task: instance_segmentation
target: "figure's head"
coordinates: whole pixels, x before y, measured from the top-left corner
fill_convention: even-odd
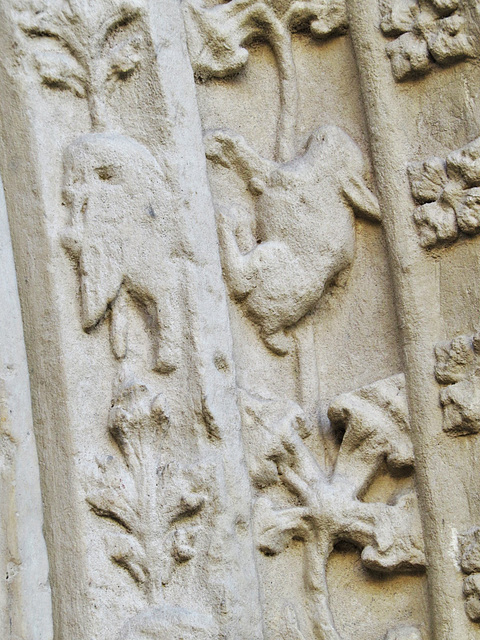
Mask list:
[[[66,148],[64,155],[63,197],[66,205],[71,209],[72,225],[85,223],[88,208],[88,217],[104,221],[109,218],[118,220],[129,208],[131,213],[135,213],[134,205],[153,199],[153,195],[163,177],[163,172],[155,159],[148,149],[131,138],[112,133],[94,133],[80,137]]]
[[[318,129],[310,136],[304,158],[316,171],[340,184],[344,197],[356,214],[377,221],[381,219],[378,200],[371,190],[367,181],[368,171],[368,166],[361,150],[348,134],[338,127],[334,126],[326,126]]]

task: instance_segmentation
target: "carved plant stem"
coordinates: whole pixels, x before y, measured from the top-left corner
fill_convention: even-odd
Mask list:
[[[332,548],[330,537],[319,532],[315,535],[312,531],[312,537],[305,542],[304,565],[305,586],[308,591],[307,604],[313,627],[314,636],[316,640],[342,640],[336,629],[329,603],[329,598],[326,571],[327,564]]]
[[[298,89],[296,69],[292,49],[291,34],[276,20],[272,27],[275,37],[270,39],[270,45],[277,61],[280,87],[280,111],[277,136],[275,159],[281,163],[290,161],[295,156],[295,131],[298,114]]]
[[[280,108],[275,159],[282,163],[292,160],[295,156],[295,139],[299,100],[297,75],[292,48],[291,34],[278,23],[275,35],[269,42],[277,62],[280,87]],[[315,340],[313,318],[308,315],[295,330],[296,360],[297,358],[298,400],[306,413],[307,428],[313,428],[318,405],[318,370],[315,349]]]
[[[319,381],[318,368],[316,356],[315,333],[314,321],[312,316],[308,315],[299,323],[295,330],[295,339],[297,366],[297,398],[305,413],[306,426],[308,433],[315,427],[317,416],[319,397]]]
[[[473,476],[462,478],[456,464],[456,449],[439,437],[442,432],[442,415],[434,373],[434,346],[442,335],[442,322],[437,291],[438,281],[437,266],[420,249],[414,228],[410,220],[413,207],[406,170],[412,151],[401,125],[404,114],[398,107],[400,101],[378,29],[379,17],[377,0],[347,0],[350,26],[369,126],[374,165],[378,178],[379,195],[384,215],[384,227],[388,245],[396,295],[397,309],[403,334],[407,384],[410,407],[412,440],[415,452],[417,485],[424,528],[434,640],[449,640],[453,638],[471,639],[473,632],[464,614],[458,567],[450,548],[452,535],[464,517],[474,522],[479,516],[468,500],[469,485],[477,483]]]

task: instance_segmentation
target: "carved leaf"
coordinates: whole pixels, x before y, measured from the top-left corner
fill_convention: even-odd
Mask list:
[[[443,384],[453,384],[462,380],[467,376],[470,368],[474,361],[474,350],[470,339],[465,336],[459,336],[447,343],[441,343],[437,345],[435,351],[436,359],[435,374],[437,381]]]
[[[310,24],[310,29],[313,36],[319,38],[325,38],[337,34],[345,32],[348,26],[348,19],[345,0],[317,0],[317,2],[311,2],[297,3],[303,5],[302,10],[303,14],[308,16],[313,4],[315,17]]]
[[[440,15],[442,15],[442,13],[449,14],[454,11],[459,7],[459,0],[431,0],[431,4],[433,5]]]
[[[255,504],[256,522],[258,533],[259,549],[268,555],[276,555],[284,551],[293,538],[304,539],[310,535],[310,526],[308,522],[309,513],[307,509],[303,508],[274,509],[273,503],[267,498],[260,498]]]
[[[468,616],[473,622],[480,622],[480,573],[475,573],[465,578],[463,586],[463,594],[465,598],[465,609]]]
[[[463,147],[450,153],[446,159],[446,164],[449,177],[453,180],[460,183],[462,187],[473,187],[480,186],[480,136]]]
[[[473,622],[480,622],[480,527],[477,526],[458,536],[460,551],[460,562],[463,572],[469,575],[464,579],[463,588],[463,593],[465,600],[465,609],[468,616]]]
[[[114,47],[108,56],[109,73],[107,79],[126,79],[136,71],[140,65],[141,59],[141,49],[142,43],[139,37],[132,37],[122,42]]]
[[[305,438],[308,434],[305,429],[305,422],[303,414],[299,406],[295,403],[287,400],[263,397],[251,394],[243,390],[239,390],[240,407],[242,412],[242,418],[245,425],[245,443],[252,480],[260,488],[279,483],[277,460],[288,454],[287,449],[291,451],[296,447],[294,443],[299,436]]]
[[[413,29],[415,22],[415,17],[418,12],[419,8],[416,0],[395,0],[389,3],[381,5],[382,17],[381,28],[385,35],[394,36],[398,36]]]
[[[130,535],[118,534],[107,537],[108,552],[113,561],[127,571],[136,582],[143,584],[147,581],[148,575],[148,559],[145,554],[144,550],[136,539]]]
[[[409,433],[409,419],[405,391],[405,381],[403,373],[365,387],[357,391],[341,395],[330,405],[328,415],[334,429],[343,436],[333,475],[349,479],[356,495],[361,494],[367,487],[385,459],[390,470],[394,472],[403,469],[413,468],[414,455]]]
[[[111,519],[119,523],[128,531],[134,528],[137,515],[135,509],[135,505],[137,498],[135,488],[131,478],[126,470],[122,473],[111,456],[104,462],[98,462],[98,472],[92,478],[87,497],[87,501],[97,515]]]
[[[471,40],[465,32],[465,18],[459,14],[455,14],[436,22],[435,28],[431,33],[427,35],[427,43],[431,54],[437,63],[444,64],[452,62],[474,54],[474,48]]]
[[[185,4],[185,14],[190,54],[195,72],[202,77],[216,76],[221,77],[239,72],[248,60],[247,44],[254,38],[262,38],[273,43],[282,40],[282,32],[287,33],[293,28],[299,28],[308,25],[313,36],[323,38],[344,31],[347,26],[347,14],[344,0],[320,0],[290,1],[279,6],[271,0],[234,0],[208,8],[204,6],[201,0],[188,0]]]
[[[382,511],[375,528],[375,544],[365,547],[361,556],[363,564],[370,569],[381,572],[391,572],[395,570],[406,571],[412,570],[417,571],[425,567],[425,560],[422,530],[419,513],[417,497],[415,491],[411,491],[398,498],[393,506],[387,505]]]
[[[431,202],[417,208],[414,213],[414,221],[417,227],[420,243],[422,247],[427,248],[433,247],[438,244],[452,242],[458,237],[458,231],[457,222],[454,209],[442,203],[436,202]]]
[[[408,32],[401,35],[395,40],[387,45],[387,53],[391,61],[392,69],[393,74],[397,81],[401,81],[413,76],[424,73],[430,68],[430,61],[428,49],[426,41],[422,38],[413,33]]]
[[[440,158],[434,157],[422,162],[410,163],[408,166],[408,173],[412,194],[415,200],[421,204],[429,202],[433,202],[439,199],[448,180],[445,161]]]
[[[37,70],[44,84],[49,87],[64,90],[68,90],[78,97],[83,98],[86,96],[85,86],[87,81],[85,72],[75,59],[70,54],[52,51],[44,51],[37,53],[36,58]]]
[[[466,574],[468,574],[480,572],[480,527],[474,527],[465,533],[459,535],[460,554],[460,561],[462,569]]]
[[[169,423],[169,412],[165,398],[161,394],[153,397],[147,386],[128,379],[122,378],[109,416],[109,431],[122,452],[127,466],[136,468],[141,462],[145,449],[151,452],[160,451],[163,439],[164,431]]]
[[[438,382],[446,386],[440,390],[440,400],[443,410],[443,428],[446,433],[457,436],[480,433],[480,378],[479,374],[480,334],[478,333],[473,336],[458,336],[448,343],[441,343],[437,345],[435,350],[436,360],[435,374]]]

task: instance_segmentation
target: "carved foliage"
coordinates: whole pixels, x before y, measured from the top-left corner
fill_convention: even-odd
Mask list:
[[[419,204],[414,215],[414,220],[418,230],[421,245],[426,248],[454,241],[462,234],[472,236],[480,233],[480,137],[467,145],[449,154],[446,159],[434,157],[422,162],[409,164],[408,171],[413,197]]]
[[[288,0],[281,4],[268,0],[234,0],[205,9],[201,0],[188,0],[184,4],[190,55],[193,67],[197,75],[203,78],[213,76],[222,77],[238,72],[248,61],[247,44],[255,39],[261,39],[268,42],[275,56],[279,74],[280,114],[278,128],[276,157],[282,161],[290,160],[293,154],[295,130],[298,107],[298,90],[295,63],[293,57],[290,32],[294,29],[303,29],[308,27],[313,35],[322,38],[345,30],[347,22],[345,0]]]
[[[161,461],[161,452],[164,435],[170,421],[165,400],[162,395],[153,395],[147,387],[132,380],[123,379],[120,383],[109,416],[109,431],[118,448],[118,454],[98,463],[98,474],[93,478],[87,501],[97,515],[110,520],[118,525],[118,532],[111,531],[107,536],[109,554],[114,562],[125,569],[144,592],[150,605],[158,604],[162,599],[160,590],[168,582],[175,565],[189,561],[195,554],[195,539],[200,527],[198,518],[207,503],[207,489],[212,483],[212,470],[204,463],[196,462],[186,468],[175,462],[166,464]]]
[[[323,38],[335,33],[342,33],[347,28],[347,14],[344,0],[292,0],[278,4],[270,0],[233,0],[207,9],[200,0],[188,0],[185,4],[185,16],[189,41],[189,49],[195,71],[202,77],[214,76],[221,77],[238,72],[247,62],[248,52],[245,46],[253,40],[261,38],[270,42],[274,49],[282,46],[290,31],[308,28],[314,37]]]
[[[474,527],[459,537],[460,551],[460,560],[462,571],[469,576],[464,579],[463,590],[465,601],[465,609],[468,616],[473,622],[480,622],[480,527]]]
[[[304,579],[310,618],[317,638],[337,638],[332,616],[328,606],[326,564],[335,544],[345,540],[359,547],[363,564],[376,571],[417,570],[424,567],[423,543],[415,491],[408,491],[395,497],[390,504],[363,502],[362,497],[385,462],[392,473],[411,472],[413,467],[413,452],[408,433],[409,426],[403,374],[339,397],[330,407],[329,416],[334,428],[344,434],[333,473],[329,475],[311,452],[304,441],[302,410],[293,403],[284,403],[282,420],[274,417],[279,413],[274,400],[262,399],[244,395],[242,401],[245,419],[250,432],[256,427],[258,435],[247,443],[252,478],[259,490],[275,484],[285,487],[291,497],[291,505],[279,507],[267,495],[261,495],[256,502],[256,525],[259,549],[266,554],[279,554],[285,550],[292,539],[303,540],[305,549]]]
[[[443,409],[443,429],[448,433],[456,436],[480,433],[480,334],[478,333],[473,336],[458,336],[450,342],[437,345],[436,350],[436,363],[435,374],[438,382],[444,386],[440,394],[440,399]]]
[[[144,36],[138,22],[143,13],[142,4],[139,0],[122,0],[117,3],[105,3],[92,0],[68,0],[51,2],[31,0],[23,4],[19,12],[18,22],[23,31],[35,45],[33,49],[34,64],[43,84],[55,90],[68,90],[78,97],[87,98],[93,126],[98,130],[107,127],[107,120],[105,100],[106,93],[113,89],[115,82],[128,80],[140,66]]]
[[[381,28],[384,34],[396,38],[387,45],[387,53],[391,61],[392,71],[396,80],[401,81],[412,77],[429,73],[436,65],[446,65],[474,55],[475,51],[473,37],[468,31],[466,22],[467,18],[460,0],[389,0],[381,5],[382,11]]]

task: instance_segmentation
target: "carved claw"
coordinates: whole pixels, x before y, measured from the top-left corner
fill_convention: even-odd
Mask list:
[[[225,167],[229,168],[232,166],[231,157],[239,137],[224,130],[213,130],[207,132],[204,137],[204,142],[206,157],[210,160]]]

